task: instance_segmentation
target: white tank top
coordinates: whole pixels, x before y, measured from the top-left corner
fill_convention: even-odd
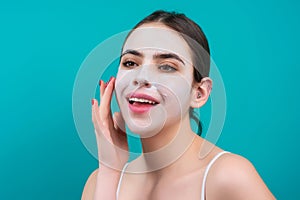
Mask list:
[[[209,162],[209,163],[206,168],[202,182],[201,195],[201,200],[205,200],[205,186],[208,173],[211,167],[217,159],[221,156],[226,153],[230,153],[231,152],[223,151],[219,153]],[[118,200],[119,194],[119,192],[123,176],[126,169],[129,163],[126,163],[123,168],[121,174],[118,185],[116,193],[116,200]]]

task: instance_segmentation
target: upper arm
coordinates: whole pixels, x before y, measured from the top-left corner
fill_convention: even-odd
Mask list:
[[[92,172],[87,181],[84,187],[82,195],[81,200],[92,200],[94,197],[95,190],[97,178],[98,170],[97,168],[94,172]]]
[[[207,199],[217,200],[222,199],[222,200],[226,199],[235,200],[235,199],[242,200],[258,200],[262,199],[267,200],[275,199],[261,178],[252,164],[246,159],[240,156],[232,154],[224,155],[217,160],[211,168],[207,178],[206,189],[206,195]]]

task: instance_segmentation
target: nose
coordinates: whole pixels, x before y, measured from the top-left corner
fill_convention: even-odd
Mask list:
[[[132,82],[134,86],[143,87],[149,87],[149,88],[151,87],[151,83],[149,79],[149,72],[150,66],[141,66],[138,70],[138,71]]]
[[[143,87],[141,86],[147,87],[151,87],[151,85],[149,81],[144,79],[136,79],[134,80],[133,81],[133,85],[136,86]]]

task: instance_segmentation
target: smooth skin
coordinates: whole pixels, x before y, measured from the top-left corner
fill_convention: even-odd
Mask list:
[[[216,154],[222,150],[216,147],[204,160],[199,160],[192,149],[196,148],[197,150],[203,141],[202,137],[196,136],[194,143],[182,158],[176,162],[176,169],[174,164],[163,171],[151,173],[135,175],[131,174],[125,174],[123,180],[123,185],[131,186],[127,188],[122,188],[120,194],[125,193],[126,197],[119,199],[147,199],[151,200],[158,199],[200,199],[200,194],[201,182],[205,168],[209,162]],[[240,156],[233,154],[226,154],[219,158],[212,167],[208,175],[206,185],[206,199],[209,200],[261,200],[275,199],[262,180],[251,163],[246,159]],[[101,164],[101,168],[94,171],[90,176],[86,182],[82,196],[82,200],[103,199],[116,199],[116,195],[117,186],[120,176],[120,171],[114,170]],[[111,98],[114,79],[106,89],[108,95],[104,98]],[[193,169],[187,169],[185,162],[190,162]],[[98,106],[96,102],[93,106],[93,111],[97,110]],[[168,174],[163,176],[159,176],[159,172],[161,173],[168,172]],[[103,103],[108,103],[109,101],[102,100]],[[148,195],[144,194],[147,189]],[[182,174],[179,178],[178,174]]]
[[[92,99],[92,120],[95,128],[98,150],[99,162],[99,169],[92,173],[90,177],[87,182],[82,195],[82,199],[115,199],[115,193],[120,175],[120,170],[124,165],[128,159],[128,148],[127,137],[123,130],[125,125],[119,113],[115,113],[113,117],[112,115],[110,105],[114,88],[115,78],[112,78],[106,85],[102,80],[100,83],[100,95],[101,103],[99,107],[96,99]],[[119,149],[114,147],[117,146],[121,148]],[[112,166],[116,169],[114,169],[108,166]],[[122,152],[120,149],[121,149],[126,150]],[[114,143],[114,146],[110,145]],[[102,161],[103,164],[100,163]]]
[[[163,168],[153,171],[145,173],[124,173],[118,200],[163,200],[167,199],[178,200],[186,199],[193,200],[200,200],[202,183],[205,169],[214,156],[223,150],[213,145],[213,147],[209,154],[203,158],[199,159],[199,152],[204,141],[205,140],[193,132],[190,128],[188,110],[185,109],[181,119],[182,126],[176,126],[173,121],[163,127],[162,131],[150,138],[142,138],[143,152],[151,152],[168,143],[174,136],[173,132],[177,132],[185,138],[190,138],[192,142],[178,160]],[[112,116],[110,108],[110,104],[113,92],[115,88],[120,86],[113,77],[107,85],[102,82],[100,89],[100,95],[101,101],[99,106],[96,100],[93,101],[92,110],[92,117],[95,128],[98,148],[99,161],[102,162],[100,167],[91,174],[86,183],[82,196],[82,200],[90,200],[94,199],[101,200],[115,200],[117,188],[121,173],[120,171],[126,162],[128,157],[127,152],[122,150],[128,150],[128,145],[126,135],[122,130],[124,130],[124,121],[118,112]],[[205,195],[207,200],[268,200],[275,199],[251,163],[246,159],[238,155],[232,153],[223,155],[212,165],[207,178]],[[183,106],[188,105],[194,108],[200,107],[204,105],[209,97],[212,85],[212,81],[208,78],[204,78],[201,82],[194,82],[192,76],[192,66],[183,66],[176,64],[178,71],[178,75],[171,74],[170,78],[184,77],[188,84],[182,88],[190,92],[190,98],[181,102]],[[146,51],[141,51],[144,57],[136,57],[129,55],[130,60],[133,60],[137,64],[127,73],[134,73],[136,69],[142,71],[151,65],[155,67],[163,63],[175,64],[174,60],[168,58],[158,61],[152,57],[160,52]],[[152,164],[147,157],[142,155],[127,166],[128,171],[135,171],[135,166],[148,166]],[[182,38],[175,34],[166,33],[168,38],[172,38],[172,41],[180,47],[185,46],[185,42]],[[161,73],[164,77],[164,71],[153,71],[153,68],[147,68],[147,75],[153,73],[153,78],[158,77]],[[160,23],[150,23],[142,26],[169,29]],[[159,49],[171,49],[175,52],[179,52],[183,49],[176,49],[176,46],[163,46]],[[128,43],[125,49],[138,49],[135,43]],[[149,83],[141,87],[141,91],[146,91],[153,86]],[[132,41],[139,41],[139,35],[135,35]],[[117,93],[119,98],[123,97],[121,92]],[[166,102],[165,107],[168,113],[168,102]],[[152,37],[141,37],[141,39],[148,39]],[[172,84],[172,80],[168,82],[164,85]],[[113,144],[121,148],[117,148],[109,144]],[[163,32],[158,35],[163,38]],[[139,72],[135,77],[141,77]],[[142,44],[149,41],[143,41],[139,44]],[[159,45],[164,43],[158,41]],[[121,59],[128,59],[127,56]],[[155,41],[159,38],[154,37]],[[189,51],[181,51],[184,53]],[[185,58],[189,58],[188,54]]]

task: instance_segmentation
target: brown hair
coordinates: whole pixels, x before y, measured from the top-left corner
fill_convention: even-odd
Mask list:
[[[162,11],[164,10],[158,10],[149,15],[136,24],[126,37],[125,42],[129,36],[133,31],[139,27],[144,24],[150,23],[157,22],[161,23],[170,28],[178,32],[183,38],[187,43],[190,48],[192,55],[194,71],[193,72],[195,82],[200,82],[203,77],[208,77],[210,69],[210,51],[207,39],[205,35],[200,26],[190,19],[181,13]],[[202,131],[202,125],[200,121],[194,114],[193,109],[190,109],[190,117],[195,120],[198,125],[198,135],[201,135]]]

